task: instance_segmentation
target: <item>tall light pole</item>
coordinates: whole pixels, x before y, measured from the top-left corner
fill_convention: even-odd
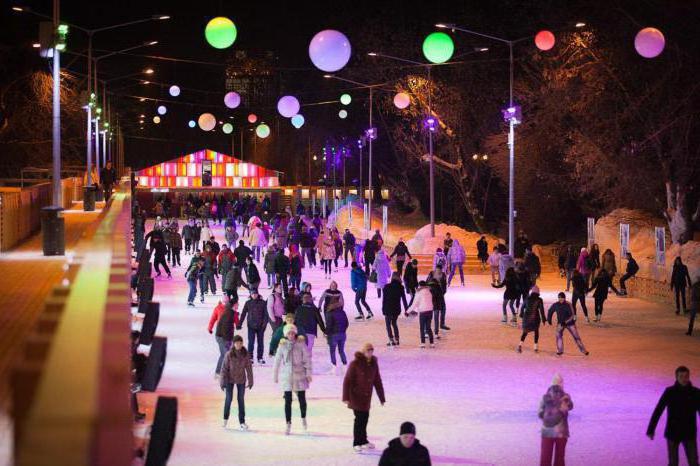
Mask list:
[[[387,83],[375,84],[368,84],[359,82],[349,79],[325,73],[324,78],[331,79],[335,79],[353,84],[369,90],[369,128],[365,131],[365,135],[368,140],[368,153],[369,161],[368,174],[369,182],[368,180],[369,196],[368,201],[369,229],[371,229],[373,188],[372,171],[372,156],[373,158],[372,142],[377,136],[376,128],[373,127],[373,93],[374,89],[382,89]],[[365,193],[361,193],[362,199]]]
[[[508,144],[509,150],[509,205],[508,220],[509,224],[508,235],[508,244],[509,254],[513,256],[514,250],[515,231],[514,223],[515,215],[514,192],[515,157],[515,125],[519,124],[522,119],[520,106],[514,106],[513,97],[514,67],[514,61],[513,48],[514,44],[525,39],[510,40],[495,36],[481,33],[457,26],[453,24],[439,23],[435,25],[438,28],[449,29],[453,31],[459,31],[468,34],[489,39],[495,41],[506,44],[509,49],[509,103],[508,108],[503,111],[503,117],[509,124]]]

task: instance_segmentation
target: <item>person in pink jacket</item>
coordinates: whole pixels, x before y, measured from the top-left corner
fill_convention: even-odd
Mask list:
[[[587,284],[591,273],[591,268],[589,262],[589,254],[587,249],[584,246],[580,251],[579,257],[577,261],[577,269],[584,277]]]

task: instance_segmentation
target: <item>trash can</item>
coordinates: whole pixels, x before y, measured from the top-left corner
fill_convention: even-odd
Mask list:
[[[93,185],[85,186],[83,192],[83,197],[84,211],[95,211],[95,206],[97,187]]]
[[[42,233],[43,253],[45,256],[64,255],[65,251],[65,221],[63,215],[63,207],[42,207],[41,214],[41,225]]]

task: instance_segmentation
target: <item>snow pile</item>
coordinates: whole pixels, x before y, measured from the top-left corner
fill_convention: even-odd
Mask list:
[[[627,209],[616,209],[597,221],[595,227],[595,237],[602,254],[607,249],[611,249],[615,254],[618,261],[618,266],[623,272],[627,262],[620,257],[619,232],[619,223],[626,223],[630,225],[630,239],[628,248],[640,267],[639,276],[663,282],[670,280],[674,258],[680,255],[684,263],[688,266],[691,278],[694,282],[700,278],[700,241],[691,241],[683,245],[673,244],[672,246],[667,223],[663,220],[643,211]],[[654,227],[666,227],[666,261],[665,266],[655,265],[655,234]]]
[[[476,255],[476,242],[481,238],[482,234],[465,230],[457,226],[444,224],[435,224],[435,237],[431,237],[430,232],[430,224],[426,225],[417,230],[412,238],[407,241],[407,246],[412,253],[419,254],[434,254],[437,248],[442,248],[444,239],[449,231],[452,238],[459,241],[469,255]],[[489,234],[484,234],[489,245],[489,250],[498,243],[504,241],[494,236]]]

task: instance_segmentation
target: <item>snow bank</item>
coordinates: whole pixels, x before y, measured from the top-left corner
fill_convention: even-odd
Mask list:
[[[476,255],[476,242],[481,238],[482,234],[475,232],[468,231],[454,225],[441,224],[435,224],[435,237],[431,237],[430,232],[430,225],[425,225],[416,231],[412,238],[407,241],[407,245],[410,251],[417,254],[434,254],[437,248],[442,248],[444,239],[449,231],[453,239],[458,240],[460,244],[464,247],[468,254],[472,255]],[[498,238],[488,234],[484,234],[489,245],[489,250],[499,242],[503,242]]]
[[[688,267],[691,278],[694,282],[700,278],[700,241],[691,241],[683,245],[671,244],[667,223],[662,219],[643,211],[627,209],[616,209],[597,221],[595,227],[595,237],[602,254],[609,247],[615,254],[619,264],[626,267],[626,260],[620,259],[619,232],[619,223],[626,223],[630,225],[630,236],[629,249],[633,256],[640,266],[639,276],[663,282],[670,280],[674,258],[680,255],[683,261]],[[654,229],[656,227],[666,227],[666,240],[667,248],[665,266],[655,265],[655,242]]]

